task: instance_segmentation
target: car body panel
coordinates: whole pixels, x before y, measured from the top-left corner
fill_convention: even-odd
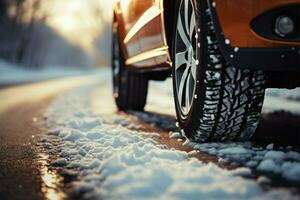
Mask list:
[[[127,65],[140,68],[154,68],[158,66],[163,68],[170,67],[170,58],[164,32],[163,15],[161,4],[162,0],[120,0],[115,3],[119,5],[119,12],[117,17],[118,23],[122,22],[120,28],[119,26],[120,38],[122,42],[125,60]]]
[[[300,3],[300,0],[242,0],[215,0],[215,5],[219,21],[225,37],[227,39],[229,39],[231,46],[238,47],[256,48],[257,47],[282,47],[300,45],[300,43],[282,41],[274,40],[270,40],[262,37],[258,35],[252,30],[251,26],[251,22],[254,18],[263,13],[269,10],[279,7],[286,6],[291,4]]]
[[[299,70],[300,62],[298,51],[299,51],[300,43],[293,43],[284,41],[267,39],[256,34],[251,28],[251,21],[259,15],[271,9],[296,3],[300,3],[300,0],[213,0],[206,0],[210,4],[215,4],[211,8],[214,22],[218,25],[216,30],[221,48],[226,59],[230,63],[239,68],[250,69],[275,70],[278,71],[283,70]],[[169,49],[171,44],[168,45],[166,31],[164,20],[164,3],[172,3],[172,1],[160,0],[117,0],[115,4],[114,13],[118,26],[119,36],[126,65],[142,71],[157,71],[171,68],[172,63]],[[225,44],[225,39],[229,39],[230,44]],[[170,9],[165,12],[173,12]],[[272,59],[275,55],[277,59]],[[235,50],[239,47],[239,51]]]
[[[274,45],[267,47],[252,47],[254,48],[246,47],[234,47],[231,42],[230,44],[223,33],[222,27],[220,24],[220,20],[218,16],[216,7],[214,4],[215,0],[208,0],[211,12],[212,20],[221,52],[226,61],[233,66],[240,69],[261,70],[265,71],[300,72],[300,46],[293,45],[285,46],[274,46]]]

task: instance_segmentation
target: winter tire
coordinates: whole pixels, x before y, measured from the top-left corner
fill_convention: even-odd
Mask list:
[[[173,77],[173,81],[174,97],[177,117],[179,124],[189,139],[199,142],[210,141],[244,141],[250,139],[254,133],[258,124],[263,102],[265,89],[265,76],[262,71],[246,70],[242,70],[234,67],[226,62],[221,53],[216,37],[209,10],[206,1],[188,0],[179,0],[177,5],[178,13],[173,41]]]
[[[126,110],[130,109],[135,110],[143,110],[146,103],[147,94],[148,88],[148,80],[143,74],[134,72],[129,70],[125,64],[121,49],[120,50],[120,45],[117,32],[118,28],[116,23],[114,23],[113,28],[113,33],[112,56],[112,64],[113,86],[113,95],[115,99],[117,106],[119,110]]]

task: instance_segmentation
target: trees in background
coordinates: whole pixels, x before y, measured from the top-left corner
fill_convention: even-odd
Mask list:
[[[45,12],[44,8],[42,5],[42,0],[0,0],[0,58],[27,68],[41,68],[47,65],[85,66],[91,64],[90,60],[84,51],[79,47],[66,41],[63,37],[50,27],[47,25],[46,21],[49,16],[49,12]]]
[[[111,56],[111,50],[112,32],[112,23],[109,21],[103,21],[102,28],[96,41],[96,51],[98,55],[96,61],[99,65],[103,64],[108,65],[110,64]]]
[[[97,36],[95,36],[93,43],[95,47],[92,53],[86,51],[79,45],[71,42],[47,24],[47,20],[52,19],[53,15],[57,14],[54,8],[51,11],[51,7],[62,0],[0,0],[0,58],[11,62],[19,64],[24,67],[31,68],[40,68],[44,66],[51,65],[82,66],[90,66],[109,62],[110,58],[110,37],[111,33],[110,22],[110,16],[103,12],[102,4],[103,0],[84,0],[83,2],[88,7],[89,19],[88,23],[96,27],[102,27]],[[74,2],[70,1],[65,1],[70,4]]]
[[[1,10],[0,23],[0,56],[5,59],[12,62],[20,64],[24,64],[28,66],[34,66],[38,64],[36,60],[30,58],[34,57],[27,51],[31,48],[28,48],[33,44],[35,25],[43,23],[47,16],[39,16],[40,0],[0,0]]]
[[[100,27],[100,29],[98,35],[95,39],[95,59],[97,64],[100,65],[109,65],[111,60],[111,51],[112,29],[112,19],[113,14],[112,3],[108,3],[104,5],[100,3],[104,0],[96,1],[91,0],[89,4],[89,10],[90,10],[93,17],[92,20],[94,24],[94,26],[96,26]],[[107,0],[111,2],[113,1],[109,0]]]

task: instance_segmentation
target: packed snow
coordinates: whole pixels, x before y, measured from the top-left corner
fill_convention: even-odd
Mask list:
[[[286,110],[290,112],[291,113],[298,115],[300,114],[300,88],[297,88],[292,90],[284,89],[267,89],[266,91],[266,95],[264,103],[263,112],[267,112],[267,113],[276,111],[281,110]]]
[[[185,140],[184,145],[188,146],[206,153],[220,157],[222,162],[226,162],[230,164],[245,166],[256,170],[259,172],[269,172],[278,175],[287,180],[299,182],[297,183],[300,184],[300,153],[292,150],[290,146],[284,147],[280,147],[281,150],[273,150],[275,144],[270,144],[265,147],[255,145],[250,142],[235,142],[225,143],[227,142],[219,143],[194,143],[185,138],[183,133],[180,137],[178,132],[175,132],[170,135],[176,134],[177,138],[184,138]]]
[[[130,200],[139,199],[256,199],[298,199],[292,193],[286,190],[277,189],[263,190],[260,184],[268,182],[268,178],[262,176],[257,180],[246,179],[242,176],[252,172],[247,168],[239,168],[230,171],[223,169],[212,163],[206,164],[190,156],[197,154],[196,150],[189,153],[176,150],[171,150],[159,144],[150,137],[144,137],[145,134],[127,128],[121,124],[131,123],[116,115],[113,124],[92,111],[90,104],[90,97],[94,86],[90,86],[74,90],[57,98],[48,109],[45,114],[46,125],[52,130],[41,140],[45,143],[51,142],[53,136],[61,139],[63,143],[56,146],[60,153],[60,158],[52,162],[53,165],[65,167],[67,169],[77,169],[81,171],[80,176],[72,185],[74,191],[80,192],[80,197],[84,199],[126,199]],[[300,176],[299,169],[300,155],[289,149],[280,153],[271,149],[253,147],[250,143],[233,143],[229,144],[213,143],[195,144],[187,140],[185,144],[225,159],[225,160],[245,163],[262,170],[276,170],[275,173],[281,173],[283,177],[296,179]],[[183,137],[180,132],[171,133],[172,138],[179,139]]]

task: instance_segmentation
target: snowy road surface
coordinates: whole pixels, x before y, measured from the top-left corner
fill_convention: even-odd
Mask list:
[[[57,187],[51,182],[46,188],[54,189],[45,196],[50,199],[60,198],[65,195],[54,195],[55,191],[62,191],[71,198],[90,199],[300,199],[300,182],[299,119],[300,108],[299,101],[299,89],[292,92],[283,91],[279,92],[269,91],[264,110],[266,119],[259,128],[257,139],[253,142],[239,143],[211,143],[195,144],[185,139],[175,125],[174,110],[170,80],[158,83],[151,83],[148,102],[145,113],[129,111],[128,113],[117,112],[111,95],[110,74],[108,70],[103,70],[99,79],[89,77],[87,82],[74,81],[78,87],[63,93],[53,100],[45,110],[43,116],[43,124],[47,129],[47,134],[41,133],[38,137],[37,145],[47,154],[46,165],[64,179],[63,184]],[[270,120],[281,121],[270,126]],[[281,135],[290,137],[287,141],[275,138],[286,138]],[[283,108],[288,111],[274,112]],[[295,144],[292,146],[285,145],[286,142]],[[275,139],[270,136],[274,131]],[[270,139],[278,143],[273,144]],[[8,105],[11,100],[6,100]]]
[[[11,87],[5,88],[0,91],[1,104],[0,105],[0,113],[4,112],[19,104],[30,101],[34,101],[38,102],[47,97],[53,96],[53,95],[61,93],[66,90],[74,88],[84,84],[94,83],[98,78],[94,76],[81,76],[74,78],[74,77],[57,80],[51,80],[40,83],[34,83],[23,85],[16,87]]]

